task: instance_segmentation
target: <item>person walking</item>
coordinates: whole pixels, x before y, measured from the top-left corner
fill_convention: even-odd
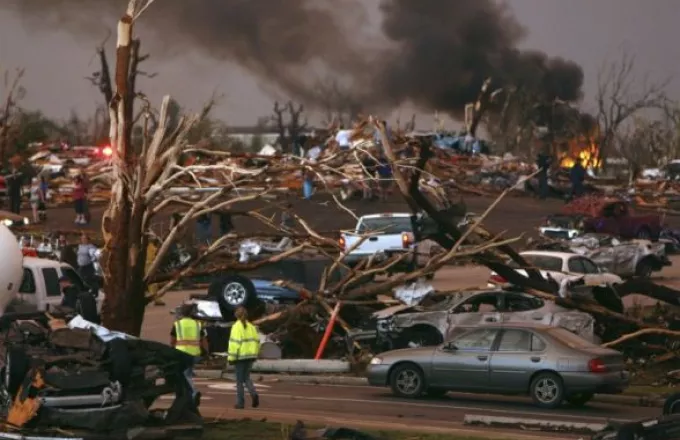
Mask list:
[[[377,173],[379,180],[380,197],[381,201],[386,201],[388,196],[391,194],[392,190],[393,178],[391,165],[385,156],[381,155],[378,160]]]
[[[586,171],[582,164],[582,159],[577,157],[575,163],[570,172],[570,180],[572,185],[571,198],[574,199],[582,196],[585,190],[584,183],[586,175]]]
[[[23,181],[23,173],[21,173],[15,165],[12,165],[10,174],[4,176],[5,178],[6,189],[9,202],[10,211],[16,214],[20,214],[21,202],[21,189]]]
[[[75,223],[81,225],[87,224],[85,213],[85,194],[86,192],[85,185],[81,176],[76,176],[74,180],[74,186],[72,196],[74,203],[75,215]]]
[[[548,152],[547,147],[543,147],[537,157],[536,164],[539,170],[537,176],[539,187],[539,199],[543,200],[547,198],[548,194],[548,171],[551,165],[551,158]]]
[[[88,236],[85,234],[81,234],[81,241],[76,252],[78,269],[81,276],[87,285],[93,290],[97,288],[95,278],[94,253],[97,249],[90,241]]]
[[[44,202],[44,197],[40,183],[38,178],[32,178],[31,182],[30,193],[30,204],[32,212],[33,222],[34,224],[40,223],[41,219],[39,214],[40,204]]]
[[[192,357],[189,367],[184,372],[186,378],[191,389],[192,397],[198,407],[200,404],[200,394],[193,383],[194,369],[195,364],[199,361],[203,353],[208,353],[207,332],[200,322],[191,317],[194,307],[192,304],[184,304],[178,311],[177,319],[173,324],[170,336],[170,345],[176,349],[183,352]]]
[[[38,216],[41,221],[46,221],[47,219],[46,206],[48,189],[48,185],[45,176],[40,175],[39,182],[42,198],[38,205]]]
[[[228,350],[228,363],[234,365],[236,377],[236,382],[237,402],[235,406],[236,409],[243,409],[245,406],[244,385],[247,389],[252,399],[252,407],[256,409],[259,405],[259,396],[250,376],[251,369],[259,354],[260,344],[260,336],[256,327],[248,321],[248,315],[246,309],[242,307],[238,307],[235,312],[236,321],[231,328]]]
[[[220,236],[221,237],[228,235],[234,228],[231,213],[227,211],[218,213],[218,217]]]
[[[203,248],[209,246],[212,240],[212,216],[209,214],[201,214],[196,220],[196,237],[198,240],[198,247]]]

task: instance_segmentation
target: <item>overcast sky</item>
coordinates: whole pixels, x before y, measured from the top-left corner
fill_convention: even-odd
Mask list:
[[[680,75],[680,0],[508,0],[517,18],[530,32],[522,47],[542,50],[553,56],[560,56],[578,62],[584,68],[586,97],[583,103],[584,108],[590,109],[595,87],[597,71],[606,60],[614,59],[624,46],[636,56],[638,77],[663,78]],[[98,92],[83,78],[98,67],[93,51],[100,41],[85,41],[60,30],[36,32],[10,12],[0,10],[0,69],[22,67],[26,69],[24,85],[28,92],[24,107],[39,108],[51,117],[67,117],[72,110],[85,114],[91,113],[100,97]],[[158,77],[142,82],[142,90],[157,101],[165,93],[173,94],[184,106],[197,110],[216,90],[225,96],[215,115],[226,120],[232,125],[253,124],[257,117],[270,112],[272,99],[246,71],[229,63],[212,61],[188,54],[168,60],[153,58],[145,68],[159,73]],[[379,17],[375,12],[378,0],[365,0],[373,12],[371,16],[377,29]],[[669,86],[669,93],[680,99],[680,77]],[[146,13],[153,14],[153,7]]]

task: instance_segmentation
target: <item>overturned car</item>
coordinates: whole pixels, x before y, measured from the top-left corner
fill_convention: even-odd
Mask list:
[[[627,278],[635,276],[642,277],[649,277],[655,272],[661,271],[665,266],[670,266],[671,262],[666,254],[666,248],[664,244],[641,239],[627,240],[622,240],[607,234],[589,233],[574,238],[569,241],[561,241],[537,244],[537,248],[544,249],[557,250],[576,253],[588,257],[600,267],[623,278]]]
[[[70,432],[72,438],[118,439],[123,438],[172,438],[178,435],[202,435],[202,422],[184,372],[192,360],[189,356],[164,344],[142,340],[120,333],[113,332],[84,320],[79,315],[69,320],[57,319],[45,313],[6,315],[0,318],[0,361],[2,372],[0,384],[0,409],[6,422],[3,432],[22,436],[17,438],[39,438]],[[159,397],[174,393],[174,400],[168,410],[156,410],[151,407]]]

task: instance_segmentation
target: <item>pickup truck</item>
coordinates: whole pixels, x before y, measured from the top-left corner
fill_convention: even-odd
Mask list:
[[[636,214],[631,210],[626,202],[621,200],[598,197],[585,197],[573,201],[562,208],[561,215],[582,216],[582,232],[603,233],[628,239],[636,239],[657,240],[663,228],[660,216],[655,214],[641,215]]]
[[[361,216],[354,230],[342,233],[339,242],[346,253],[343,261],[350,266],[354,266],[364,259],[374,256],[374,260],[380,261],[401,253],[413,252],[413,257],[408,257],[404,259],[403,263],[391,268],[391,272],[408,271],[423,266],[427,261],[432,248],[429,242],[415,243],[410,213],[383,213]],[[370,235],[361,244],[355,245],[365,235]]]
[[[47,311],[52,307],[60,305],[62,300],[61,289],[59,283],[59,277],[64,276],[69,278],[76,288],[82,291],[90,290],[78,273],[68,264],[53,260],[33,257],[23,257],[23,277],[16,296],[7,307],[6,312],[24,312]],[[101,292],[97,298],[97,307],[100,311],[103,295]]]

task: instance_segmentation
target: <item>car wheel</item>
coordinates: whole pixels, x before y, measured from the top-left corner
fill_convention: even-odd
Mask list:
[[[570,405],[578,407],[584,406],[586,404],[591,400],[594,394],[592,393],[577,393],[569,396],[565,399]]]
[[[257,294],[254,285],[248,278],[236,275],[226,277],[212,283],[208,290],[208,296],[216,299],[220,308],[220,310],[225,320],[230,320],[234,310],[238,307],[244,307],[247,309],[251,309],[257,305],[258,301]]]
[[[421,369],[414,364],[404,364],[396,366],[390,377],[390,385],[393,393],[398,396],[402,397],[413,398],[419,397],[423,392],[425,388],[425,379]]]
[[[665,400],[662,412],[663,415],[680,414],[680,393],[675,393],[670,396]]]
[[[643,278],[651,278],[654,270],[652,263],[648,259],[644,259],[639,262],[636,268],[635,272],[636,276]]]
[[[545,372],[547,373],[540,373],[532,380],[530,388],[530,395],[535,405],[544,408],[556,408],[561,404],[564,397],[564,387],[561,379],[557,374]]]
[[[616,440],[644,440],[644,428],[641,423],[637,422],[623,424],[618,427],[617,433]]]
[[[427,388],[426,393],[429,397],[438,398],[444,397],[448,392],[448,390],[439,388]]]

